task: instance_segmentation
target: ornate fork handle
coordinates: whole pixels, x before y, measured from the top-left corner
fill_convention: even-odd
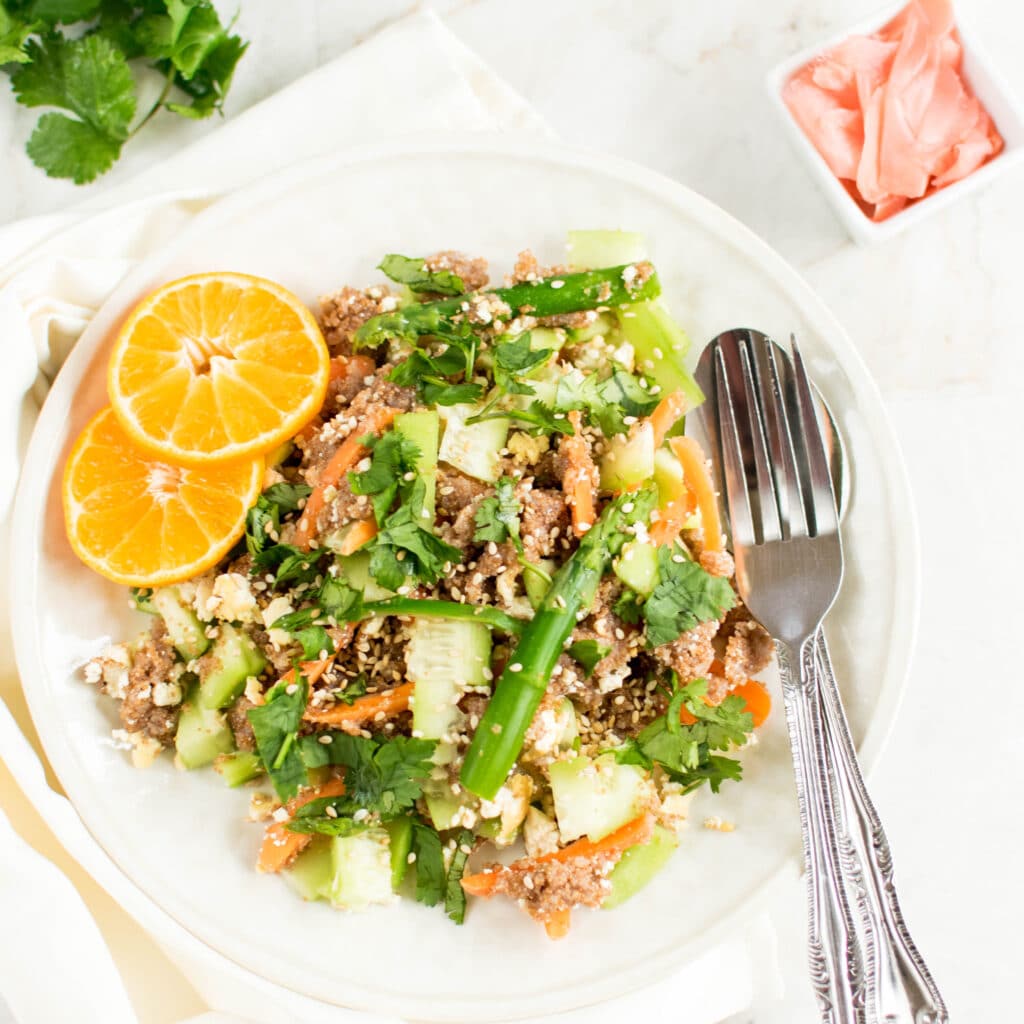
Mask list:
[[[808,888],[809,956],[811,979],[825,1024],[864,1024],[863,966],[853,918],[841,880],[840,844],[833,805],[831,752],[824,742],[814,638],[810,637],[800,645],[798,665],[793,666],[788,645],[776,643],[782,675],[784,700],[796,777]]]
[[[905,925],[896,894],[890,848],[880,820],[866,788],[840,698],[823,632],[819,630],[815,647],[823,721],[823,736],[829,761],[835,765],[833,795],[843,826],[839,834],[848,841],[843,844],[844,874],[848,884],[855,890],[859,921],[867,952],[865,987],[868,1024],[947,1024],[949,1019],[944,1002]]]

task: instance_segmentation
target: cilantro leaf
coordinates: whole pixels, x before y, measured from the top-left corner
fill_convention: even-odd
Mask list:
[[[495,483],[495,493],[482,501],[474,517],[475,527],[474,540],[480,542],[489,542],[502,543],[511,538],[517,542],[520,537],[520,517],[523,506],[515,494],[516,481],[508,477],[502,477]]]
[[[462,827],[455,837],[455,849],[447,872],[444,903],[444,908],[447,915],[454,923],[462,925],[466,909],[466,895],[461,884],[467,861],[475,838],[471,830]]]
[[[252,573],[272,573],[275,577],[275,587],[287,583],[308,583],[313,581],[320,572],[320,562],[328,552],[324,549],[305,551],[293,545],[285,544],[276,544],[254,555]]]
[[[348,682],[343,689],[338,689],[334,691],[334,695],[337,701],[350,706],[359,698],[366,695],[367,691],[367,678],[364,672],[360,674]]]
[[[643,616],[642,606],[639,600],[639,595],[630,589],[625,588],[616,600],[613,606],[613,612],[625,622],[634,625],[640,622]]]
[[[300,504],[311,494],[311,487],[299,484],[279,483],[273,485],[261,494],[247,514],[246,521],[246,546],[249,553],[254,556],[265,550],[272,542],[271,534],[278,534],[280,530],[282,515],[299,510]]]
[[[432,293],[451,296],[463,294],[465,289],[462,279],[452,271],[446,269],[430,270],[424,259],[411,258],[396,254],[389,254],[384,257],[378,267],[391,280],[405,285],[415,293]]]
[[[29,63],[32,58],[24,46],[29,38],[40,26],[33,20],[20,20],[0,2],[0,66],[10,63]]]
[[[709,705],[703,700],[707,690],[707,680],[699,679],[675,689],[666,713],[653,721],[636,737],[613,751],[618,762],[639,764],[649,770],[657,763],[687,792],[707,782],[716,794],[723,781],[742,779],[742,765],[738,760],[710,753],[742,745],[753,728],[753,718],[745,709],[745,702],[739,696],[729,696],[717,706]],[[696,721],[687,725],[680,724],[679,713],[683,706]]]
[[[57,106],[76,114],[77,120],[66,115],[51,113],[41,117],[26,146],[31,159],[52,177],[70,178],[79,184],[90,181],[110,167],[119,155],[136,108],[133,77],[123,54],[108,40],[94,35],[71,41],[52,31],[40,42],[30,41],[26,49],[30,62],[21,64],[11,77],[17,100],[27,106]]]
[[[51,177],[71,179],[75,184],[86,184],[109,169],[119,157],[122,143],[98,132],[91,125],[57,113],[47,113],[40,118],[26,145],[27,152],[32,161]]]
[[[552,353],[552,349],[532,350],[530,332],[524,332],[513,339],[497,344],[493,350],[494,360],[493,374],[495,383],[502,392],[509,394],[535,394],[534,387],[519,379],[548,361]]]
[[[192,98],[192,104],[168,103],[167,109],[179,115],[194,119],[202,119],[221,109],[231,84],[236,67],[248,47],[248,43],[234,34],[223,37],[208,53],[205,59],[189,79],[178,79],[177,85]]]
[[[440,354],[432,355],[420,349],[413,350],[406,359],[396,365],[389,376],[391,381],[402,386],[416,387],[420,400],[427,405],[451,405],[476,402],[483,393],[483,386],[469,382],[476,356],[476,341],[471,337],[463,343],[450,343]],[[462,383],[451,383],[447,378],[463,374],[467,380]]]
[[[412,851],[415,855],[416,879],[416,899],[428,906],[434,906],[440,902],[446,893],[447,881],[440,837],[433,828],[417,820],[413,821],[413,830]]]
[[[431,376],[426,376],[421,378],[418,385],[419,395],[422,402],[427,405],[438,405],[449,406],[461,404],[470,404],[478,402],[483,393],[483,386],[473,383],[464,383],[450,384],[442,378]]]
[[[307,780],[306,768],[300,753],[297,736],[308,699],[308,682],[299,672],[295,683],[278,683],[267,692],[265,704],[248,709],[247,715],[254,732],[258,752],[278,795],[283,801],[290,799]]]
[[[386,740],[380,740],[338,732],[327,732],[315,737],[303,737],[299,744],[303,761],[307,767],[319,767],[329,764],[345,766],[345,796],[310,803],[302,816],[313,817],[323,815],[328,804],[340,815],[351,814],[362,807],[385,821],[410,810],[422,793],[422,784],[428,776],[433,765],[432,759],[436,745],[436,741],[399,736]]]
[[[362,616],[362,593],[336,577],[326,576],[316,597],[316,602],[323,615],[332,618],[336,621],[358,621]]]
[[[585,376],[577,372],[570,372],[559,379],[555,399],[556,411],[586,410],[590,422],[597,424],[608,438],[626,432],[625,416],[639,418],[649,415],[658,404],[658,398],[642,388],[639,379],[618,366],[614,366],[611,375],[603,379],[597,373]]]
[[[370,573],[379,584],[387,589],[396,590],[412,577],[432,585],[443,575],[446,563],[459,563],[463,553],[423,528],[419,509],[423,505],[412,500],[401,506],[384,521],[371,547]],[[423,480],[416,480],[421,490]]]
[[[418,481],[417,462],[420,456],[420,449],[415,443],[397,431],[389,431],[381,437],[368,439],[371,450],[371,463],[369,468],[361,473],[349,472],[348,479],[353,494],[372,496],[373,511],[378,525],[382,524],[396,498],[401,493],[404,500],[409,500],[412,489],[409,485]],[[409,481],[405,481],[405,476],[411,473],[414,477]]]
[[[301,813],[313,805],[307,803],[286,826],[288,831],[304,834],[313,834],[342,837],[354,835],[367,830],[368,825],[355,822],[353,818],[345,816],[331,817],[326,815],[318,816],[305,815]]]
[[[28,6],[28,13],[31,18],[45,23],[49,25],[62,24],[68,25],[79,21],[91,19],[97,12],[100,6],[100,0],[35,0]]]
[[[318,660],[325,655],[334,654],[334,643],[323,625],[314,625],[292,631],[292,638],[302,646],[302,657],[304,661],[311,661]]]
[[[568,654],[584,668],[586,679],[591,676],[596,666],[611,650],[610,646],[599,643],[596,639],[590,638],[574,642],[568,649]]]
[[[690,560],[676,561],[677,552],[672,548],[663,546],[658,549],[659,582],[643,605],[643,615],[647,625],[647,642],[649,647],[656,647],[675,640],[683,633],[703,622],[717,620],[735,605],[735,594],[727,579],[710,575],[696,563]]]

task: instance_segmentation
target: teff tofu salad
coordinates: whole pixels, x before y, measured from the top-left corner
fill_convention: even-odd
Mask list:
[[[462,924],[469,900],[507,895],[558,938],[576,907],[614,907],[649,882],[676,849],[693,791],[737,784],[743,773],[737,754],[769,712],[770,698],[755,677],[772,659],[773,642],[737,599],[706,455],[683,431],[685,415],[704,399],[686,367],[687,337],[668,312],[642,237],[624,232],[572,231],[567,266],[545,268],[526,250],[500,287],[489,283],[486,260],[447,250],[422,259],[388,254],[378,266],[390,283],[342,289],[322,299],[318,321],[329,359],[325,397],[316,415],[266,457],[263,483],[230,550],[209,569],[168,585],[134,587],[132,604],[151,619],[140,638],[111,646],[87,665],[86,676],[119,702],[120,738],[142,766],[168,747],[182,769],[214,768],[228,785],[252,787],[251,815],[265,823],[256,868],[283,876],[302,897],[350,910],[414,897]]]

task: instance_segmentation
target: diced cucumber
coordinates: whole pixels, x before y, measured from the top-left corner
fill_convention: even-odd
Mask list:
[[[313,901],[326,898],[333,876],[333,864],[330,838],[323,836],[314,836],[309,844],[283,873],[286,880],[303,899]]]
[[[191,660],[200,656],[209,648],[211,641],[206,635],[203,626],[194,612],[182,599],[178,588],[173,585],[153,590],[150,600],[151,604],[163,618],[172,644],[185,660]]]
[[[608,876],[611,888],[602,905],[602,909],[611,909],[626,901],[646,886],[665,865],[678,846],[678,838],[673,832],[661,826],[655,826],[651,839],[648,843],[630,848],[624,853]]]
[[[575,270],[597,269],[638,262],[648,258],[646,240],[640,233],[617,230],[570,230],[568,234],[567,249],[570,269]]]
[[[443,831],[456,826],[456,819],[460,815],[464,805],[451,791],[450,787],[443,783],[428,783],[423,790],[424,799],[431,820],[438,831]]]
[[[432,410],[400,414],[395,420],[395,430],[408,440],[416,444],[420,453],[416,463],[416,468],[425,485],[425,490],[423,526],[432,529],[435,517],[435,506],[437,463],[440,431],[438,411]]]
[[[370,557],[369,553],[358,551],[350,555],[337,557],[337,561],[347,581],[353,588],[362,591],[364,598],[368,601],[384,600],[394,596],[394,592],[381,587],[369,573],[369,567]]]
[[[550,765],[549,774],[556,815],[561,835],[567,841],[575,840],[585,834],[593,841],[597,841],[639,815],[648,788],[646,774],[638,765],[618,764],[612,755],[603,755],[595,760],[583,756]]]
[[[375,827],[351,835],[331,837],[331,854],[332,876],[327,888],[327,897],[335,907],[347,910],[364,909],[373,904],[391,903],[395,898],[392,886],[392,871],[388,833],[383,827]]]
[[[659,491],[659,504],[663,507],[677,496],[683,485],[684,477],[682,467],[675,455],[667,448],[661,448],[655,453],[654,464],[654,481]]]
[[[664,394],[680,390],[687,396],[691,410],[704,400],[704,395],[686,367],[685,358],[691,344],[684,331],[673,319],[662,301],[656,299],[623,307],[616,312],[625,338],[633,346],[636,356],[636,368],[660,386]]]
[[[602,337],[611,347],[617,347],[621,339],[621,332],[617,319],[612,312],[599,314],[593,322],[584,327],[570,329],[568,333],[571,344],[578,345],[597,337]]]
[[[659,581],[657,547],[649,542],[631,541],[625,544],[613,564],[613,569],[616,576],[631,589],[644,596],[649,596]]]
[[[530,349],[535,352],[547,350],[557,352],[565,345],[568,337],[566,330],[562,328],[536,327],[530,331]]]
[[[438,409],[445,426],[438,454],[439,461],[444,462],[472,477],[492,484],[496,481],[500,473],[501,450],[506,444],[510,424],[508,419],[502,418],[467,425],[464,421],[481,411],[477,405],[463,405],[443,406]]]
[[[547,756],[553,755],[573,749],[579,736],[575,707],[570,699],[565,697],[554,708],[545,708],[538,713],[536,728],[531,730],[533,741],[527,752]]]
[[[655,446],[653,428],[649,422],[644,422],[636,424],[629,435],[619,435],[611,439],[600,463],[600,480],[602,489],[613,491],[629,490],[650,480],[654,473]]]
[[[410,627],[410,637],[406,651],[406,677],[415,684],[413,707],[413,729],[427,739],[443,739],[461,722],[463,715],[456,704],[468,687],[487,687],[486,674],[490,666],[491,640],[490,630],[481,623],[416,617]],[[440,763],[450,759],[453,752],[451,744],[440,743],[435,758]]]
[[[157,609],[152,602],[153,590],[150,588],[143,588],[133,587],[131,590],[131,599],[136,609],[147,614],[158,614]]]
[[[235,749],[234,737],[222,714],[215,709],[203,707],[198,699],[198,690],[194,688],[190,697],[183,705],[179,720],[175,741],[178,758],[184,767],[191,770],[204,767],[212,763],[218,755],[229,753]]]
[[[239,629],[227,623],[220,623],[218,636],[209,657],[209,663],[202,668],[198,701],[206,708],[222,708],[233,702],[243,691],[248,677],[260,675],[266,666],[266,659],[255,643]]]
[[[389,850],[391,870],[391,880],[392,888],[395,892],[403,881],[409,864],[408,859],[411,850],[413,833],[412,819],[406,815],[392,820],[385,825],[389,838]]]
[[[540,575],[526,570],[523,575],[523,581],[528,599],[532,607],[536,610],[540,605],[550,586]],[[551,559],[539,559],[535,564],[551,577],[557,570],[557,563]]]
[[[257,754],[247,751],[236,751],[232,753],[219,755],[214,762],[214,768],[224,779],[228,786],[233,788],[244,784],[264,774],[263,762]]]

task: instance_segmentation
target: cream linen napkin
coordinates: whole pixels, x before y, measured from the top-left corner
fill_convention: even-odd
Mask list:
[[[240,115],[184,150],[164,153],[159,163],[142,175],[67,212],[20,222],[0,231],[0,333],[8,363],[0,385],[0,522],[0,576],[7,578],[6,520],[22,453],[46,390],[77,337],[126,272],[219,196],[290,162],[334,151],[345,141],[441,130],[517,131],[550,134],[542,119],[426,11],[401,20],[353,50]],[[81,899],[55,867],[24,844],[0,820],[0,907],[0,992],[22,1024],[53,1021],[53,991],[76,991],[81,1006],[105,1007],[105,1016],[76,1015],[76,1020],[133,1021],[132,1012],[100,934]],[[118,871],[90,837],[67,802],[47,785],[39,758],[4,703],[0,701],[0,750],[12,773],[70,853],[159,941],[216,1012],[203,1016],[203,1024],[237,1021],[371,1021],[367,1015],[327,1008],[264,983],[202,947],[160,913]],[[742,936],[716,947],[674,977],[632,997],[545,1020],[566,1024],[659,1019],[668,1007],[685,1010],[688,1024],[712,1024],[777,991],[773,930],[763,917]],[[0,695],[17,685],[8,638],[0,634]],[[50,992],[28,983],[18,965],[46,956]],[[7,631],[6,590],[0,593],[0,629]],[[15,878],[25,880],[18,899],[9,898]],[[343,133],[325,130],[338,121],[343,109]],[[58,933],[64,956],[52,957]],[[41,912],[50,927],[38,927]],[[168,145],[154,137],[152,148]]]

